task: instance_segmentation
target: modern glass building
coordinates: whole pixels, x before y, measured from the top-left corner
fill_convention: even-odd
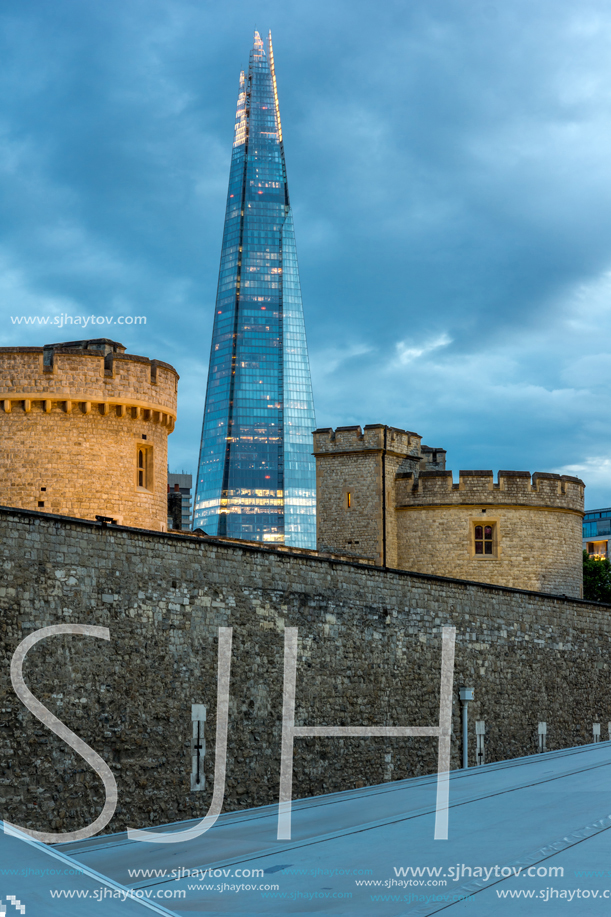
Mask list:
[[[194,528],[202,528],[206,533],[315,549],[316,545],[315,520],[315,466],[311,451],[315,419],[292,214],[288,190],[271,36],[264,42],[256,31],[247,75],[241,73],[227,201],[194,509]]]
[[[588,511],[584,514],[583,524],[583,548],[587,551],[589,555],[599,559],[609,559],[610,555],[609,550],[609,541],[611,538],[611,508],[604,508],[600,509]]]

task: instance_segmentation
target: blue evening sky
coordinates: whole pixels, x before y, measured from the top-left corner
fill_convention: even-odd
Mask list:
[[[560,471],[584,477],[588,507],[611,505],[611,8],[607,2],[452,0],[270,0],[264,2],[181,0],[3,0],[0,17],[0,345],[21,345],[99,336],[114,337],[136,353],[169,361],[180,373],[179,422],[170,441],[171,470],[196,471],[239,71],[247,67],[253,29],[272,29],[290,189],[294,212],[318,426],[381,422],[419,432],[428,445],[446,447],[450,467]],[[28,327],[11,323],[11,316],[58,317],[62,315],[147,316],[146,326]]]

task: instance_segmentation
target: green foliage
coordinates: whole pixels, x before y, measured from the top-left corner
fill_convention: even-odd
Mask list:
[[[583,589],[584,599],[597,602],[607,603],[611,604],[611,563],[608,559],[597,560],[589,556],[585,549],[583,552]]]

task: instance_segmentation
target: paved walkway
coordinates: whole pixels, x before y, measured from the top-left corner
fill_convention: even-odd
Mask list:
[[[277,806],[270,806],[222,816],[209,833],[180,844],[152,844],[130,841],[124,833],[56,847],[122,885],[143,892],[184,892],[184,896],[163,902],[176,914],[239,915],[312,914],[355,917],[374,915],[422,917],[447,912],[449,917],[463,912],[472,917],[573,914],[577,917],[609,913],[611,904],[611,743],[605,742],[451,773],[448,841],[434,841],[435,777],[419,778],[294,802],[292,840],[276,841]],[[167,831],[183,830],[194,822],[166,827]]]

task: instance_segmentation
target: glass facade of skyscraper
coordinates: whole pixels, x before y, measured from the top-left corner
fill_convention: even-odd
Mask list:
[[[601,559],[609,559],[610,555],[609,548],[609,542],[611,538],[611,508],[604,508],[596,510],[590,510],[585,513],[583,521],[583,549],[587,551],[589,555]]]
[[[271,37],[264,43],[256,32],[247,75],[241,73],[206,398],[194,511],[194,527],[213,534],[315,549],[315,466],[312,454],[312,432],[316,427],[291,205],[289,199]]]

